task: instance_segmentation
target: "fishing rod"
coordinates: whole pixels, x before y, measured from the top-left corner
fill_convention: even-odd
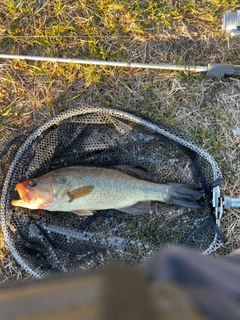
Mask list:
[[[132,68],[155,69],[168,70],[175,71],[192,72],[201,73],[206,72],[206,76],[219,78],[233,76],[240,76],[240,65],[235,66],[227,63],[219,64],[208,64],[208,66],[201,66],[179,65],[174,65],[162,63],[154,64],[143,63],[125,62],[114,61],[96,60],[85,59],[67,58],[52,57],[34,56],[22,55],[4,54],[0,54],[0,58],[3,59],[27,60],[40,61],[52,62],[61,63],[72,63],[86,65],[97,65],[102,66],[121,67]]]
[[[14,59],[27,60],[42,61],[53,62],[68,63],[83,64],[105,66],[123,67],[132,68],[139,68],[154,69],[171,70],[184,71],[203,72],[207,72],[207,67],[199,66],[172,65],[163,63],[156,64],[125,62],[112,61],[96,60],[83,59],[69,58],[48,57],[38,56],[18,55],[6,54],[0,54],[0,58],[7,59]]]
[[[235,66],[227,63],[219,64],[208,64],[208,66],[201,66],[179,65],[175,65],[163,63],[154,64],[142,63],[126,62],[112,61],[98,60],[84,59],[68,58],[50,57],[36,56],[22,55],[4,54],[0,54],[0,59],[30,60],[37,61],[41,61],[61,63],[72,63],[86,65],[97,65],[102,66],[121,67],[132,68],[155,69],[168,70],[175,71],[192,72],[201,73],[206,72],[206,76],[219,78],[233,76],[240,76],[240,65]]]

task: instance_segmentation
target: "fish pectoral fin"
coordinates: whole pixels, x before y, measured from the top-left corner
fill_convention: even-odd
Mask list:
[[[143,202],[138,202],[135,204],[134,205],[122,208],[121,208],[116,209],[122,212],[134,215],[139,215],[143,214],[147,212],[150,206],[151,202],[152,201],[141,201]]]
[[[82,209],[84,210],[79,210],[71,211],[74,213],[80,215],[88,215],[89,216],[94,214],[95,213],[89,210],[86,210]]]
[[[70,191],[66,194],[69,196],[69,202],[71,202],[76,199],[79,198],[86,196],[91,193],[94,188],[93,184],[88,186],[84,186]]]

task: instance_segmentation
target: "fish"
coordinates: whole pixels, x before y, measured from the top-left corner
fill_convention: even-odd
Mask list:
[[[16,184],[16,189],[19,195],[20,199],[11,201],[11,205],[34,209],[42,209],[50,211],[56,211],[73,212],[79,215],[91,215],[99,210],[103,210],[114,209],[126,213],[136,215],[146,213],[152,201],[157,201],[180,206],[199,209],[204,207],[203,196],[203,190],[199,189],[187,184],[175,183],[163,184],[151,181],[149,175],[144,169],[128,165],[107,166],[81,165],[73,165],[55,169],[39,177],[21,182]]]

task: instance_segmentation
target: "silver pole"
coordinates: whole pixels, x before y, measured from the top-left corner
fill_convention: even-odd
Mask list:
[[[203,72],[207,72],[209,67],[205,66],[192,66],[176,65],[172,65],[163,63],[155,64],[138,63],[124,62],[107,61],[99,60],[93,60],[62,58],[47,57],[37,56],[17,55],[5,54],[0,54],[0,58],[5,59],[12,59],[31,60],[38,61],[59,62],[66,63],[87,64],[91,65],[110,66],[124,67],[133,68],[143,68],[152,69],[173,70],[184,71]]]

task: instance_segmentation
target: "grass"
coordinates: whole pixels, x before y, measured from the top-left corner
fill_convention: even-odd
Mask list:
[[[20,134],[26,135],[54,115],[78,103],[101,105],[111,107],[121,107],[136,110],[186,131],[208,151],[212,154],[217,161],[224,175],[225,183],[222,190],[224,194],[239,197],[239,136],[234,133],[234,128],[239,127],[240,119],[239,113],[240,83],[239,79],[207,79],[204,74],[185,73],[154,70],[112,68],[108,67],[13,60],[1,60],[0,69],[0,148],[3,149],[11,138]],[[221,19],[224,11],[238,5],[238,1],[217,0],[208,2],[188,0],[173,1],[169,0],[160,1],[114,1],[110,0],[72,1],[24,1],[2,0],[0,7],[0,53],[22,54],[90,59],[158,63],[157,62],[196,65],[206,65],[210,62],[220,63],[226,61],[239,65],[239,53],[234,49],[227,50],[227,39],[222,39],[220,31]],[[223,228],[230,240],[218,254],[224,254],[239,246],[240,224],[238,212],[233,210],[223,216]],[[0,252],[6,255],[2,269],[7,278],[19,271],[15,266],[11,269],[6,267],[6,259],[11,262],[11,257],[5,247]]]

